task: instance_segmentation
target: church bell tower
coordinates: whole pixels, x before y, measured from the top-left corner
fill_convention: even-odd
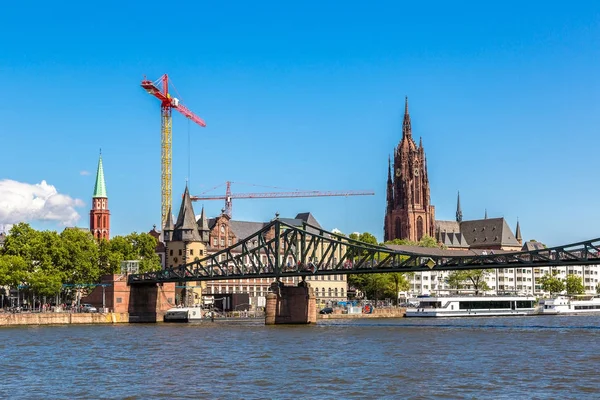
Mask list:
[[[394,149],[393,164],[388,159],[387,200],[386,213],[384,221],[384,240],[389,241],[395,239],[404,239],[416,242],[426,235],[434,237],[434,227],[435,209],[430,203],[430,192],[425,152],[420,139],[418,147],[412,137],[411,121],[408,109],[408,98],[405,102],[405,110],[402,129],[402,138],[398,146]]]
[[[98,240],[104,239],[109,240],[110,224],[110,213],[108,207],[108,199],[107,195],[103,169],[102,158],[101,154],[100,154],[92,202],[92,208],[90,212],[90,230],[93,236]]]

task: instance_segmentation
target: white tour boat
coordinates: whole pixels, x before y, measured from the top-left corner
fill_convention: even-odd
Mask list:
[[[201,320],[205,314],[205,310],[200,307],[176,307],[174,308],[168,309],[163,318],[164,322],[188,322],[197,320]]]
[[[541,314],[546,315],[569,314],[579,314],[600,313],[600,296],[588,295],[579,295],[570,297],[566,296],[561,296],[551,299],[545,299],[540,301],[541,309]]]
[[[514,296],[450,296],[446,297],[418,297],[418,306],[408,307],[405,314],[406,317],[463,317],[496,316],[514,316],[531,315],[536,312],[536,301],[535,297]]]

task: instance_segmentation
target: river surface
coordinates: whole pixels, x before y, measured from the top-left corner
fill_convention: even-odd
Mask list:
[[[452,399],[491,398],[495,399],[600,398],[600,315],[592,316],[567,316],[453,319],[375,319],[319,321],[317,326],[266,326],[256,322],[206,322],[195,324],[152,324],[19,327],[0,329],[0,353],[2,365],[0,376],[0,398],[13,399],[156,399],[296,399],[445,398]]]

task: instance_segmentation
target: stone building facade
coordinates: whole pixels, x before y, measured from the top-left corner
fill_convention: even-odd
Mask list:
[[[169,213],[162,235],[164,241],[165,267],[168,268],[197,260],[235,245],[239,241],[247,238],[264,228],[270,222],[234,221],[222,210],[221,214],[214,218],[207,218],[203,207],[199,218],[195,218],[189,193],[186,187],[176,224],[173,224],[171,213]],[[217,299],[220,294],[239,293],[247,293],[253,306],[262,306],[275,278],[250,278],[248,279],[233,279],[203,282],[195,284],[189,282],[185,285],[180,285],[177,291],[179,302],[184,302],[189,305],[202,303],[202,296]],[[347,276],[342,274],[324,276],[310,276],[306,278],[314,289],[317,297],[317,304],[324,306],[336,301],[347,300]],[[305,222],[320,229],[320,225],[310,213],[300,213],[294,218],[279,218],[292,226],[302,226]],[[280,279],[285,285],[298,285],[300,277],[285,276]],[[266,241],[272,239],[276,233],[272,229],[264,233]],[[230,253],[234,256],[241,254],[240,246],[231,249]],[[315,258],[321,258],[320,248],[313,253]],[[281,260],[282,263],[292,263],[292,258]],[[250,248],[258,245],[255,241],[247,244]],[[154,231],[153,236],[160,238],[162,234]],[[262,262],[266,262],[266,254],[261,254]],[[247,255],[244,262],[251,265]],[[225,260],[227,255],[221,254],[221,260]],[[158,244],[157,251],[161,250],[161,243]]]

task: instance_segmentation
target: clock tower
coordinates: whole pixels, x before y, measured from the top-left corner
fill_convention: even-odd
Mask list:
[[[387,198],[386,214],[384,221],[384,240],[389,241],[395,239],[404,239],[416,242],[426,235],[434,237],[434,229],[435,209],[430,203],[430,193],[425,153],[420,139],[418,147],[412,137],[411,121],[408,109],[408,101],[406,97],[405,104],[405,111],[402,129],[402,139],[394,151],[393,164],[391,158],[388,161]]]

